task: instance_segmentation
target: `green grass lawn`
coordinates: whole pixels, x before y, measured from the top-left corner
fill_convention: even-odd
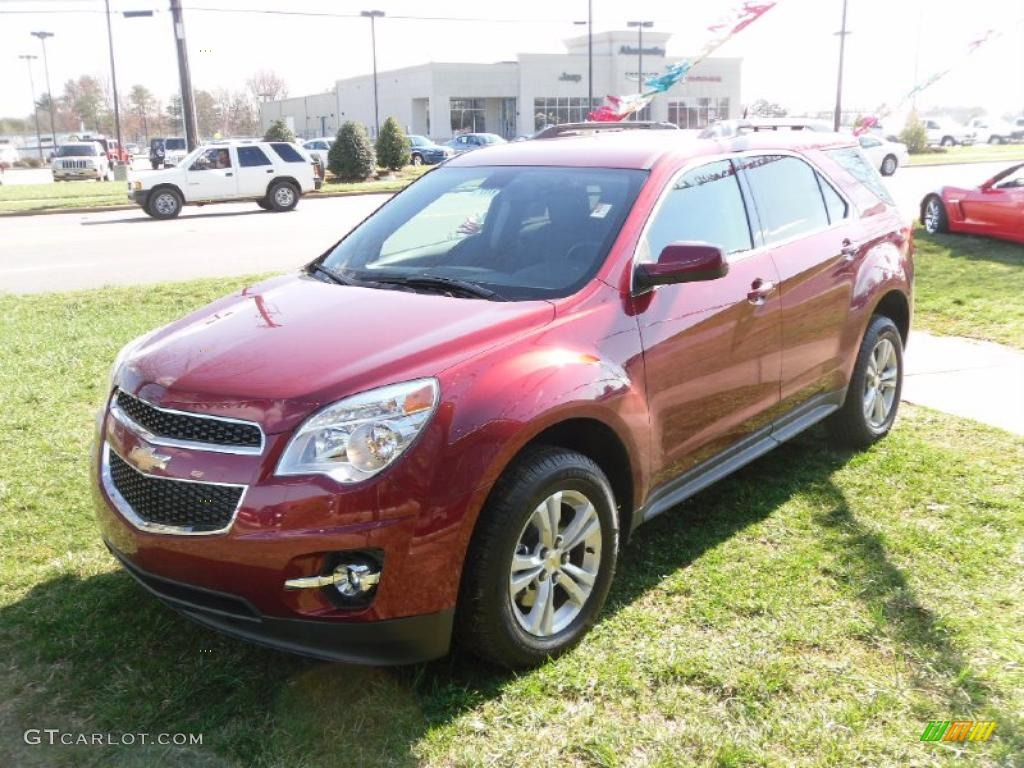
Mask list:
[[[995,341],[1024,350],[1024,245],[958,234],[929,236],[919,229],[915,232],[916,246],[915,327],[939,334],[964,336]]]
[[[14,212],[132,204],[127,197],[126,182],[72,181],[68,182],[25,185],[11,184],[0,186],[0,215]],[[362,182],[344,182],[328,180],[320,192],[309,193],[311,197],[328,193],[382,193],[399,191],[428,170],[430,166],[409,166],[390,177]]]
[[[401,669],[362,668],[303,660],[218,636],[191,623],[156,602],[115,566],[95,531],[88,486],[88,452],[95,406],[103,397],[107,367],[121,343],[242,283],[233,279],[0,299],[0,411],[0,554],[0,765],[177,766],[548,766],[868,766],[1017,766],[1024,751],[1021,716],[1024,711],[1024,553],[1024,440],[958,419],[906,406],[892,436],[859,455],[832,450],[818,431],[802,436],[647,526],[624,551],[608,607],[594,632],[571,654],[528,674],[501,673],[459,653],[434,663]],[[29,747],[21,739],[26,727],[107,733],[202,732],[203,747]],[[928,720],[996,719],[991,741],[951,745],[918,741]]]
[[[966,146],[956,146],[947,148],[935,147],[924,153],[912,155],[909,162],[910,166],[951,163],[1004,161],[1011,162],[1015,160],[1024,161],[1024,143],[996,145],[985,144]]]

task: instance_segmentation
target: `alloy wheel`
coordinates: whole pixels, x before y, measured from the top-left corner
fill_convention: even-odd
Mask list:
[[[895,347],[889,339],[882,337],[876,344],[868,360],[864,379],[863,410],[866,420],[873,429],[881,429],[889,419],[894,405],[899,373],[899,365]]]
[[[154,207],[157,212],[162,215],[172,215],[177,209],[177,201],[173,194],[164,192],[158,195],[154,202]]]
[[[295,196],[294,190],[290,186],[282,185],[274,192],[274,198],[276,203],[283,208],[288,208],[293,204]]]
[[[537,506],[522,530],[512,560],[509,578],[509,593],[514,615],[520,627],[526,632],[537,637],[549,637],[562,631],[578,617],[591,594],[600,569],[602,540],[602,525],[595,506],[583,493],[573,490],[556,491]]]
[[[934,198],[927,203],[925,211],[924,222],[925,228],[928,233],[933,234],[938,231],[941,212],[940,203]]]
[[[891,157],[887,157],[883,162],[883,166],[882,170],[885,176],[891,175],[895,172],[896,168],[896,161]]]

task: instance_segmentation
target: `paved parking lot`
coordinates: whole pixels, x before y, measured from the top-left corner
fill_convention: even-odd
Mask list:
[[[388,198],[383,195],[302,200],[293,213],[281,214],[264,212],[251,202],[186,208],[180,218],[168,221],[153,221],[140,210],[0,218],[0,291],[27,293],[97,287],[108,284],[137,284],[290,269],[308,261],[322,252]],[[915,217],[920,199],[927,191],[944,183],[974,185],[1006,166],[1003,162],[899,169],[887,182],[902,211],[909,217]]]

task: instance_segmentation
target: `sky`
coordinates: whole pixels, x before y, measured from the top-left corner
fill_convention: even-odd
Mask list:
[[[256,69],[273,69],[287,82],[291,96],[328,90],[337,79],[371,71],[369,21],[357,16],[361,9],[381,9],[389,16],[377,21],[378,68],[383,70],[433,61],[487,62],[514,59],[518,52],[564,52],[563,40],[586,32],[572,21],[586,19],[587,0],[514,0],[506,1],[424,0],[182,0],[194,88],[240,88]],[[918,98],[918,107],[979,106],[996,115],[1024,113],[1024,0],[849,0],[844,106],[866,110],[897,101],[920,79],[953,65],[953,71]],[[762,97],[782,104],[793,111],[829,109],[834,102],[841,0],[780,0],[775,8],[719,49],[717,55],[743,57],[742,98],[746,104]],[[40,54],[40,43],[29,32],[42,29],[57,35],[47,41],[51,85],[58,95],[65,80],[87,73],[109,79],[109,58],[102,0],[0,0],[0,116],[24,116],[32,110],[28,73],[18,54]],[[144,83],[164,102],[178,85],[172,25],[167,0],[111,0],[118,86],[125,95],[134,83]],[[684,57],[705,40],[705,28],[737,3],[730,0],[593,0],[594,32],[624,28],[628,19],[653,20],[656,31],[671,33],[668,55]],[[1001,36],[965,58],[967,43],[990,29],[1000,30]],[[255,12],[268,10],[356,14],[356,18],[293,16]],[[37,94],[45,89],[42,58],[33,63]],[[124,19],[123,10],[155,10],[152,18]],[[479,20],[420,20],[396,18],[413,15]]]

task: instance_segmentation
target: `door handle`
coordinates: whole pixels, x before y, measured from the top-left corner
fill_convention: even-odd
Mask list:
[[[774,282],[764,280],[760,278],[756,278],[751,285],[751,289],[747,295],[747,299],[750,303],[758,306],[763,305],[768,296],[773,292],[776,286]]]
[[[274,173],[274,169],[271,168],[266,170],[266,173],[270,174]]]
[[[233,176],[233,173],[231,172],[227,172],[225,175],[225,177],[229,177]]]
[[[852,261],[857,255],[860,249],[859,245],[853,243],[849,238],[842,240],[841,253],[846,261]]]

